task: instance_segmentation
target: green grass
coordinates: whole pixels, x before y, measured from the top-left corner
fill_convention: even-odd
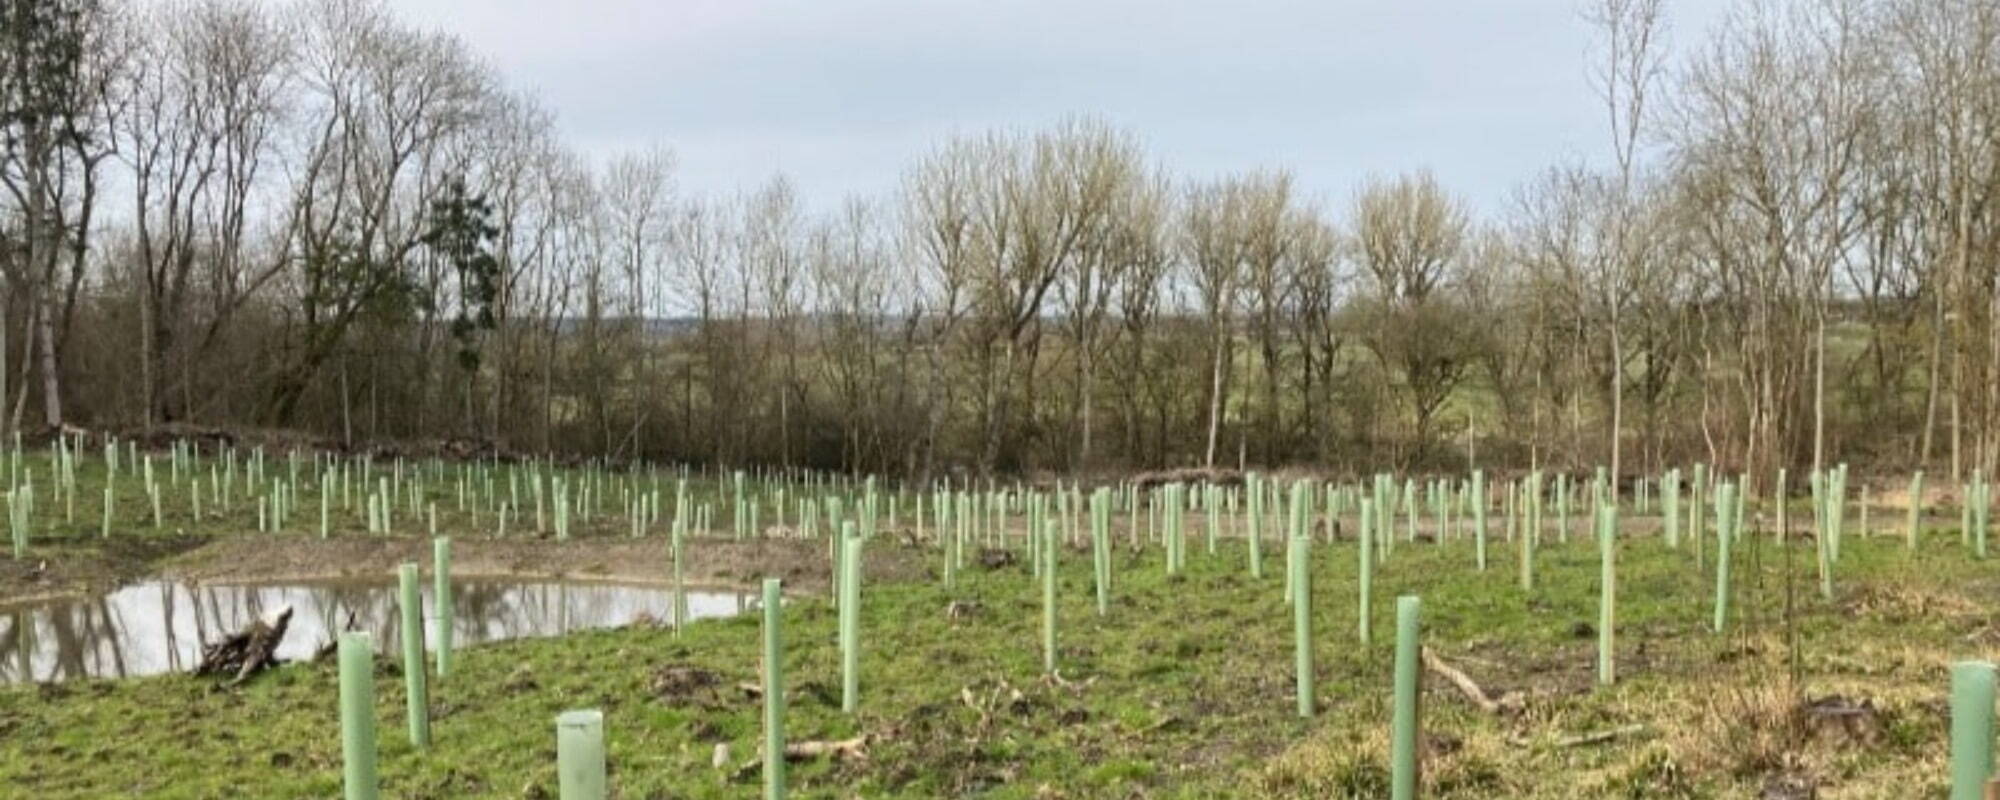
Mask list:
[[[348,469],[345,488],[337,481],[328,494],[328,536],[367,535],[367,497],[386,479],[392,486],[391,534],[408,536],[427,530],[426,508],[434,506],[441,535],[490,535],[498,532],[497,508],[510,503],[508,535],[536,536],[536,505],[530,483],[536,473],[544,477],[541,535],[554,535],[553,480],[564,480],[572,494],[571,527],[573,536],[630,534],[629,501],[658,493],[661,517],[647,532],[665,534],[673,518],[676,489],[683,479],[678,469],[604,470],[534,464],[471,464],[430,460],[404,462],[397,482],[395,461],[377,460],[365,472],[360,459],[341,459]],[[35,497],[29,531],[30,556],[37,546],[89,545],[103,536],[104,487],[113,486],[112,536],[210,536],[258,532],[260,498],[270,494],[273,482],[289,482],[293,474],[284,453],[267,452],[262,480],[251,479],[248,450],[238,450],[234,474],[218,502],[214,482],[224,462],[221,456],[205,453],[193,467],[174,479],[167,453],[152,453],[153,480],[161,487],[158,520],[145,487],[142,464],[132,462],[121,445],[119,466],[114,474],[98,449],[87,450],[76,457],[74,502],[57,486],[55,461],[46,447],[21,450],[18,473],[11,472],[0,448],[0,481],[32,482]],[[851,514],[864,483],[860,480],[813,487],[752,478],[745,482],[746,498],[758,506],[758,525],[796,525],[800,492],[816,500],[837,491]],[[732,530],[735,488],[730,476],[694,473],[685,478],[690,517],[706,507],[711,529],[726,533]],[[321,472],[309,456],[301,454],[292,494],[292,511],[281,532],[316,535],[320,532]],[[883,480],[878,487],[881,519],[887,520],[892,497],[898,504],[899,522],[908,522],[915,509],[916,494]],[[459,476],[470,476],[460,509]],[[0,558],[12,540],[0,534]],[[580,499],[586,486],[591,492],[587,508]],[[199,517],[190,495],[199,490]],[[278,531],[278,521],[267,516],[269,530]],[[783,509],[775,506],[781,489]]]
[[[1020,567],[965,570],[955,591],[928,580],[865,587],[860,714],[841,715],[834,611],[819,597],[795,597],[785,609],[791,741],[870,736],[866,760],[795,763],[791,783],[798,797],[1377,797],[1386,793],[1393,597],[1422,595],[1426,644],[1497,696],[1511,694],[1522,710],[1498,716],[1477,710],[1432,675],[1423,702],[1426,797],[1756,797],[1772,782],[1807,780],[1825,797],[1943,796],[1946,667],[1955,658],[1988,656],[2000,641],[2000,579],[1961,551],[1956,532],[1932,532],[1913,557],[1898,536],[1845,541],[1835,602],[1818,600],[1809,543],[1791,545],[1789,570],[1769,537],[1747,537],[1737,554],[1736,629],[1721,637],[1706,631],[1714,588],[1691,554],[1644,535],[1620,544],[1619,685],[1595,687],[1597,550],[1585,536],[1541,545],[1535,592],[1518,590],[1512,546],[1496,540],[1489,572],[1474,571],[1471,542],[1399,544],[1377,573],[1373,646],[1356,644],[1355,544],[1314,545],[1314,603],[1319,715],[1305,721],[1294,716],[1290,614],[1283,604],[1282,548],[1266,546],[1266,579],[1250,580],[1240,542],[1208,556],[1191,514],[1188,572],[1165,578],[1159,548],[1117,554],[1111,614],[1094,614],[1088,556],[1066,550],[1060,574],[1061,682],[1040,676],[1038,584]],[[462,650],[450,678],[432,687],[434,749],[414,753],[404,737],[402,684],[394,661],[378,659],[376,686],[384,797],[554,797],[555,715],[570,708],[603,709],[617,797],[746,797],[755,791],[760,706],[735,686],[758,679],[759,627],[754,615],[693,625],[683,635],[642,627]],[[229,692],[186,676],[0,688],[0,786],[21,797],[332,797],[341,789],[335,676],[330,663],[285,667]],[[1835,694],[1874,706],[1851,730],[1799,712],[1787,676],[1795,658],[1810,699]],[[669,665],[714,673],[714,687],[664,694],[654,680]],[[1565,745],[1564,738],[1635,725],[1644,727],[1598,744]],[[711,766],[717,744],[730,747],[726,767]],[[1782,612],[1794,587],[1792,625]]]

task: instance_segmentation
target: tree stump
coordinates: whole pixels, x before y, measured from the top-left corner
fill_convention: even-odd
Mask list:
[[[202,658],[195,671],[196,675],[231,675],[226,685],[237,685],[253,674],[278,663],[275,654],[287,631],[292,614],[291,607],[285,606],[255,621],[245,628],[203,648]]]

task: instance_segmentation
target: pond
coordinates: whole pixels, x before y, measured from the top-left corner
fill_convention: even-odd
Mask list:
[[[344,628],[370,632],[379,651],[399,650],[400,620],[395,582],[387,580],[279,584],[190,584],[168,581],[149,581],[127,585],[102,596],[0,607],[0,683],[64,680],[81,677],[123,678],[191,670],[199,660],[202,643],[221,639],[267,613],[290,605],[294,614],[277,656],[286,661],[307,659]],[[512,638],[557,636],[577,630],[623,626],[642,619],[671,622],[672,592],[667,587],[553,580],[480,578],[453,581],[455,648]],[[754,594],[690,589],[687,598],[690,620],[735,615],[758,604]],[[428,576],[424,584],[426,628],[430,629],[433,607]]]

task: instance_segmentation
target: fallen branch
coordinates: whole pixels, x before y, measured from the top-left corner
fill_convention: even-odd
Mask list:
[[[870,738],[866,733],[847,740],[818,740],[787,743],[783,749],[786,762],[792,762],[828,756],[843,760],[864,761],[867,757],[865,747]],[[738,767],[735,774],[736,780],[744,780],[761,771],[764,759],[760,756]],[[727,758],[727,750],[717,748],[715,759]]]
[[[1463,672],[1446,663],[1427,646],[1421,649],[1422,660],[1426,669],[1441,676],[1451,683],[1472,703],[1485,712],[1497,714],[1513,710],[1517,703],[1513,701],[1513,695],[1503,695],[1502,699],[1497,701],[1489,696],[1476,682]]]
[[[796,761],[827,756],[832,756],[839,759],[866,760],[865,746],[870,738],[866,733],[846,740],[818,740],[786,743],[785,756],[788,761]]]
[[[1647,727],[1642,724],[1633,724],[1616,728],[1570,737],[1560,740],[1554,745],[1558,748],[1566,748],[1599,744],[1624,736],[1643,732]]]

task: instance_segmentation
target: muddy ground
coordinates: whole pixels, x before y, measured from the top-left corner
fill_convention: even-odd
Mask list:
[[[177,537],[117,537],[64,542],[33,553],[31,558],[20,560],[0,557],[0,604],[98,593],[153,574],[161,561],[201,547],[210,540],[206,537],[175,536]]]
[[[343,536],[327,539],[296,535],[247,534],[158,536],[115,534],[109,538],[50,539],[27,560],[0,559],[0,604],[100,593],[140,578],[161,577],[201,581],[291,581],[389,576],[403,562],[430,563],[431,544],[423,538]],[[543,538],[455,538],[454,571],[462,575],[561,578],[653,583],[670,579],[670,557],[664,537],[632,539],[613,533],[559,542]],[[694,585],[747,586],[768,575],[783,578],[789,591],[815,591],[828,586],[827,540],[789,538],[790,530],[773,526],[765,538],[742,540],[726,537],[694,537],[684,569],[687,581]],[[871,546],[867,566],[871,579],[921,577],[926,552],[905,545],[915,532],[906,526]],[[1902,536],[1907,516],[1876,510],[1863,533],[1856,513],[1850,510],[1849,527],[1862,536]],[[1122,544],[1152,538],[1150,518],[1144,514],[1115,516],[1111,523],[1113,541]],[[1663,522],[1654,514],[1620,519],[1623,533],[1659,536]],[[1234,540],[1245,533],[1241,516],[1224,516],[1219,535]],[[1184,522],[1189,538],[1205,536],[1205,515],[1189,511]],[[1786,526],[1799,534],[1811,532],[1810,514],[1793,511]],[[1952,514],[1925,514],[1922,526],[1931,530],[1958,522]],[[1497,512],[1488,518],[1489,534],[1496,542],[1505,538],[1505,517]],[[1012,543],[1025,536],[1025,521],[1010,518],[1002,527]],[[1546,511],[1544,539],[1563,539],[1559,519]],[[1330,539],[1350,542],[1354,537],[1353,518],[1344,518]],[[1433,540],[1439,527],[1429,518],[1419,521],[1416,539]],[[1753,529],[1770,530],[1775,520],[1762,510],[1747,520]],[[1582,513],[1577,513],[1570,523],[1569,537],[1589,535]],[[1454,519],[1452,538],[1470,536],[1471,521]],[[1395,521],[1399,537],[1407,535],[1406,520]],[[1325,527],[1315,528],[1316,537],[1328,537]]]
[[[392,575],[402,562],[431,563],[432,545],[428,539],[393,538],[298,539],[247,536],[226,538],[162,563],[161,576],[196,581],[310,580]],[[463,576],[508,576],[664,583],[671,579],[671,555],[666,538],[639,539],[575,539],[565,542],[525,539],[461,538],[452,543],[452,571]],[[699,585],[750,585],[766,577],[780,577],[790,590],[809,591],[827,588],[829,556],[825,540],[690,538],[683,571],[687,582]],[[905,580],[923,575],[919,554],[884,542],[871,548],[866,560],[870,579]]]

